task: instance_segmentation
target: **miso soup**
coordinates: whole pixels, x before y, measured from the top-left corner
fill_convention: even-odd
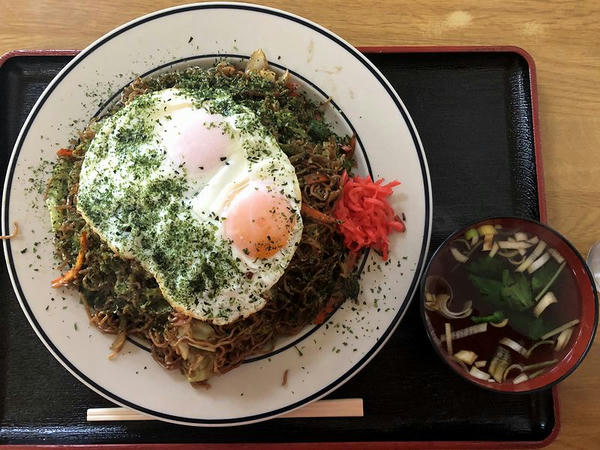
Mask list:
[[[569,342],[576,337],[581,316],[581,301],[575,278],[562,255],[552,247],[550,236],[536,235],[522,230],[491,225],[484,225],[469,230],[442,248],[431,264],[425,283],[425,295],[426,321],[441,351],[472,376],[490,383],[508,383],[517,384],[534,378],[553,368],[569,350]]]

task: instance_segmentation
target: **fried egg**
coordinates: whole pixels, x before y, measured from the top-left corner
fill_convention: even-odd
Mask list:
[[[301,195],[294,168],[276,141],[260,123],[255,114],[226,95],[205,101],[200,93],[173,88],[144,94],[104,120],[86,152],[80,175],[77,208],[92,229],[120,256],[137,260],[155,277],[162,292],[174,309],[196,318],[220,325],[229,323],[260,310],[265,304],[269,290],[280,278],[293,256],[302,234]]]

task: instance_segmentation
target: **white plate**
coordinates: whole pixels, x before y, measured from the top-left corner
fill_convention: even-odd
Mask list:
[[[15,220],[22,226],[18,237],[4,243],[7,264],[14,287],[22,307],[33,328],[52,354],[83,383],[111,400],[163,420],[190,425],[229,425],[255,422],[277,416],[326,395],[358,372],[380,350],[400,321],[417,286],[429,245],[432,211],[430,181],[426,161],[417,132],[403,104],[381,73],[359,52],[342,39],[310,21],[281,11],[247,4],[210,3],[181,6],[153,13],[121,26],[90,45],[61,71],[37,101],[16,142],[5,182],[2,217],[3,233],[7,233]],[[308,327],[300,335],[281,343],[269,357],[256,358],[222,376],[211,379],[211,390],[195,389],[177,372],[169,372],[157,366],[148,352],[130,342],[113,362],[106,358],[113,338],[89,326],[75,291],[50,289],[50,281],[58,275],[52,253],[49,223],[41,195],[29,189],[32,167],[40,167],[40,160],[55,160],[55,154],[98,110],[100,106],[137,74],[145,74],[176,64],[212,64],[216,57],[242,58],[261,47],[277,68],[288,68],[303,81],[303,86],[317,99],[333,98],[334,106],[329,115],[339,132],[356,133],[359,139],[359,173],[403,181],[393,198],[395,210],[406,213],[407,232],[392,236],[391,263],[374,268],[381,259],[371,251],[361,277],[362,292],[357,305],[343,304],[324,327]],[[286,386],[281,386],[284,370],[290,371]]]

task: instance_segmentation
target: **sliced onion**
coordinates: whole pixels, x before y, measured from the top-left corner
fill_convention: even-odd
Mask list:
[[[515,240],[518,241],[527,241],[528,239],[528,237],[526,233],[524,232],[516,232],[514,236]]]
[[[526,356],[527,352],[527,350],[522,346],[510,338],[504,337],[499,342],[499,344],[503,345],[522,355],[522,356]]]
[[[454,354],[454,357],[468,365],[473,365],[473,364],[477,358],[477,354],[471,351],[467,350],[462,350]]]
[[[499,250],[499,246],[498,243],[494,242],[490,251],[489,256],[490,257],[494,257],[498,251]]]
[[[528,242],[532,244],[537,244],[539,242],[539,238],[536,236],[531,237],[533,238],[528,239]]]
[[[453,354],[452,341],[452,337],[451,324],[449,323],[445,323],[445,336],[442,336],[446,338],[446,348],[448,355],[452,355]]]
[[[513,384],[518,384],[529,380],[529,376],[527,374],[523,373],[522,373],[519,375],[514,379],[513,380]]]
[[[465,246],[466,250],[470,250],[471,246],[470,242],[465,239],[459,238],[460,239],[455,239],[454,241],[455,245],[457,243],[463,244]]]
[[[461,263],[463,263],[467,262],[469,258],[465,255],[461,253],[457,248],[451,247],[450,251],[455,260]]]
[[[499,255],[507,258],[511,258],[519,254],[517,250],[504,250],[500,249],[498,253]]]
[[[518,272],[524,272],[544,251],[546,247],[546,243],[544,241],[540,241],[537,245],[534,250],[516,270]]]
[[[506,318],[500,322],[495,323],[493,322],[489,323],[492,324],[490,325],[497,328],[501,328],[505,326],[509,323],[509,319],[507,318]]]
[[[424,305],[427,310],[432,311],[438,311],[438,309],[437,304],[431,303],[426,302],[425,305]]]
[[[467,372],[469,371],[469,369],[466,364],[462,361],[458,359],[453,356],[450,359],[457,363],[459,366]]]
[[[549,290],[541,299],[536,305],[533,310],[533,313],[536,318],[540,316],[545,309],[552,304],[558,303],[556,296]]]
[[[573,327],[567,329],[562,331],[559,335],[557,339],[555,349],[553,349],[557,352],[560,351],[565,348],[569,341],[572,335],[573,331]]]
[[[563,262],[552,277],[540,292],[536,295],[535,300],[536,302],[540,300],[540,299],[548,290],[554,282],[561,272],[565,266],[566,262]]]
[[[515,241],[510,241],[506,240],[508,241],[499,241],[498,244],[500,248],[505,249],[525,249],[529,248],[533,245],[532,244],[522,241],[519,242]]]
[[[498,346],[493,358],[490,364],[489,372],[496,381],[501,382],[504,372],[511,362],[511,356],[509,351],[502,346]]]
[[[482,250],[485,251],[489,251],[491,250],[493,245],[494,235],[492,234],[485,234],[484,237],[483,245]]]
[[[485,366],[487,363],[487,361],[483,360],[479,360],[481,361],[475,361],[474,364],[475,367],[480,368],[485,367]]]
[[[460,339],[474,335],[482,333],[487,331],[487,323],[482,323],[458,330],[451,333],[451,339],[455,340]],[[441,340],[443,343],[446,339],[446,335],[441,336]]]
[[[521,258],[517,259],[512,258],[512,257],[508,259],[509,262],[514,265],[518,265],[517,266],[523,263],[526,259],[526,257],[520,254]],[[518,250],[517,253],[515,254],[518,254]]]
[[[550,253],[546,252],[529,266],[527,269],[528,273],[531,274],[533,273],[544,265],[551,258]]]
[[[526,254],[526,250],[524,249],[518,249],[517,252],[520,256],[524,256]]]
[[[526,352],[525,357],[529,358],[534,350],[538,347],[542,346],[543,345],[554,345],[554,341],[550,340],[541,340],[532,345]]]
[[[502,381],[504,382],[507,380],[508,376],[509,373],[514,369],[518,369],[521,371],[518,373],[522,373],[524,370],[523,366],[519,364],[513,364],[509,366],[505,369],[505,370],[502,377]]]
[[[553,258],[557,261],[557,263],[561,264],[564,262],[564,258],[563,257],[558,251],[553,248],[548,249],[548,251]]]
[[[549,332],[542,336],[541,340],[545,340],[551,337],[560,333],[565,330],[570,328],[573,327],[579,323],[579,319],[575,319]]]
[[[488,380],[492,377],[487,373],[482,371],[476,367],[472,366],[469,372],[470,374],[476,378],[483,380]]]
[[[432,294],[426,291],[425,296],[425,303],[424,305],[427,310],[431,311],[435,311],[439,310],[439,306],[438,304],[437,297]]]
[[[529,379],[532,379],[540,375],[546,371],[546,369],[542,369],[537,371],[532,374],[529,375]]]
[[[448,282],[444,277],[434,275],[427,277],[425,287],[426,292],[432,293],[434,292],[438,293],[449,294],[452,298],[453,294],[452,288]]]
[[[552,360],[546,361],[534,364],[523,366],[523,371],[527,371],[532,370],[543,368],[556,364],[558,361],[558,359],[554,359]],[[532,377],[531,374],[530,377]]]
[[[448,308],[448,304],[450,300],[450,296],[445,294],[441,294],[437,296],[438,300],[438,304],[440,313],[445,317],[449,319],[458,319],[468,317],[472,312],[472,302],[467,300],[462,311],[456,312],[450,311]]]

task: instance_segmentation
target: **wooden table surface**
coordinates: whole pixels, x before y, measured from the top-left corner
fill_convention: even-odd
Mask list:
[[[584,255],[593,242],[600,239],[600,120],[600,0],[546,0],[532,1],[510,0],[416,0],[406,1],[316,0],[304,1],[280,0],[261,3],[301,15],[330,29],[355,45],[514,45],[524,48],[533,56],[537,67],[541,132],[549,224],[564,233]],[[80,49],[118,25],[143,14],[180,3],[166,0],[141,1],[95,0],[54,0],[26,1],[0,0],[0,54],[13,49]],[[550,448],[589,449],[600,447],[600,354],[596,344],[578,371],[560,385],[562,431]]]

